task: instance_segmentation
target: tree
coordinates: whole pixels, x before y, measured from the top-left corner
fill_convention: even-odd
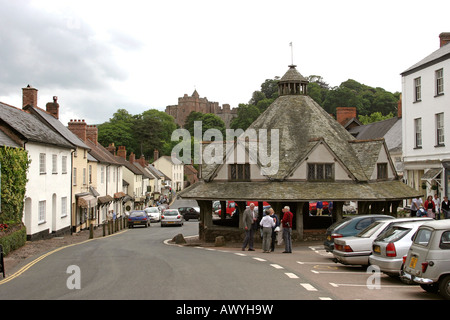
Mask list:
[[[231,129],[241,129],[245,130],[259,117],[260,113],[259,109],[255,106],[250,104],[249,105],[245,104],[239,104],[239,106],[237,112],[237,117],[233,119],[233,120],[230,125]]]

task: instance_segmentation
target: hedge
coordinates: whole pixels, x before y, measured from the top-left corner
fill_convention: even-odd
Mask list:
[[[7,234],[3,236],[2,237],[0,233],[0,244],[3,248],[3,252],[5,256],[10,252],[15,250],[25,245],[27,238],[26,227],[23,225],[19,226],[18,226],[17,230],[10,232],[4,234]]]

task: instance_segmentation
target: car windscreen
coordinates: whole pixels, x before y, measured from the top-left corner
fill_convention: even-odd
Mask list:
[[[159,209],[155,207],[153,207],[145,209],[146,212],[153,213],[158,213],[159,211]]]
[[[382,222],[374,222],[368,226],[359,233],[358,232],[357,237],[366,238],[368,238],[372,236],[383,224]]]
[[[390,242],[394,242],[399,240],[405,236],[411,229],[406,227],[400,226],[393,226],[385,232],[380,235],[376,240],[377,241]]]

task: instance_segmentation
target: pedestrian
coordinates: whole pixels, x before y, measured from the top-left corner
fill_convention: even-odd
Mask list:
[[[444,219],[449,219],[450,217],[450,204],[447,196],[444,196],[443,200],[441,204],[441,208],[444,215]]]
[[[282,211],[283,211],[283,216],[281,221],[283,229],[283,239],[285,243],[285,251],[282,252],[284,253],[292,253],[292,244],[291,240],[292,226],[293,215],[290,211],[290,210],[289,206],[285,206]]]
[[[317,213],[316,214],[317,216],[321,216],[323,211],[323,202],[321,201],[317,201],[316,206]]]
[[[274,218],[275,225],[272,229],[271,240],[271,250],[269,251],[273,252],[275,248],[275,244],[279,230],[280,228],[279,229],[280,222],[277,216],[272,208],[270,208],[269,211],[270,216],[273,220]]]
[[[427,198],[427,199],[424,204],[424,207],[427,212],[427,216],[433,218],[434,220],[435,216],[435,205],[433,201],[433,198],[430,194]]]
[[[270,251],[270,245],[272,232],[272,228],[274,228],[275,224],[273,217],[271,217],[271,213],[270,210],[272,211],[274,210],[270,208],[268,213],[261,219],[260,225],[262,228],[263,239],[262,240],[262,248],[264,253],[269,253]]]
[[[439,220],[440,220],[441,210],[441,203],[440,198],[439,198],[437,193],[435,193],[434,196],[433,200],[435,207],[436,219]]]
[[[417,213],[417,212],[422,205],[422,199],[420,198],[413,198],[411,202],[411,204],[410,208],[411,212],[410,216],[412,217],[416,217]]]
[[[249,207],[244,210],[243,217],[243,223],[245,231],[245,237],[242,248],[243,252],[248,244],[249,247],[248,251],[254,251],[253,244],[254,246],[254,232],[256,228],[256,222],[255,224],[257,217],[255,211],[255,205],[252,203],[250,203]]]

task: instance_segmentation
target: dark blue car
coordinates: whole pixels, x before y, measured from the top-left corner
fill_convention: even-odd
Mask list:
[[[334,249],[334,239],[337,238],[357,235],[361,231],[374,222],[378,220],[385,219],[394,219],[394,217],[387,215],[374,215],[367,215],[355,216],[347,217],[341,220],[336,222],[329,227],[326,232],[326,238],[324,242],[324,247],[327,252],[332,252]]]
[[[150,224],[150,220],[146,212],[142,210],[138,210],[136,211],[132,211],[129,216],[128,219],[128,228],[134,227],[134,226],[138,225],[142,225],[146,227],[148,227]]]

